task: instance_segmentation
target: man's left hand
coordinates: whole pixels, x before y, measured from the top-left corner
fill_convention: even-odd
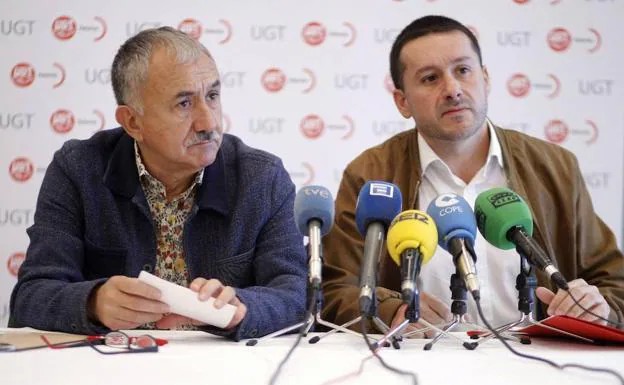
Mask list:
[[[537,297],[544,303],[549,305],[547,311],[548,315],[564,315],[605,325],[607,322],[587,312],[577,305],[566,291],[560,289],[556,294],[544,287],[538,287],[536,290]],[[606,319],[608,318],[610,310],[609,306],[605,299],[601,294],[596,286],[590,285],[582,279],[578,279],[568,282],[569,292],[578,302],[581,306],[595,314]]]
[[[219,280],[213,279],[208,280],[203,278],[196,278],[190,285],[190,289],[198,293],[198,297],[200,301],[205,301],[214,296],[214,306],[217,310],[221,308],[226,304],[231,304],[237,308],[231,322],[227,325],[225,329],[231,329],[237,326],[244,318],[247,312],[247,308],[239,299],[236,295],[235,289],[229,286],[224,286]],[[190,324],[198,326],[204,324],[200,321],[195,320],[176,314],[171,314],[164,317],[156,323],[156,327],[160,329],[172,329],[185,324]]]

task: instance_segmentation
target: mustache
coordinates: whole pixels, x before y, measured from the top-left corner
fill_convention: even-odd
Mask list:
[[[221,135],[215,130],[211,131],[203,131],[195,132],[193,136],[188,140],[186,145],[189,146],[208,141],[212,141],[217,142],[221,139]]]
[[[442,110],[445,111],[452,110],[450,109],[465,108],[469,109],[471,108],[471,104],[468,100],[462,99],[457,99],[459,100],[454,100],[446,103],[442,106]]]
[[[467,108],[471,107],[469,101],[463,98],[459,98],[446,103],[445,103],[444,107],[447,108],[456,108],[461,107]]]

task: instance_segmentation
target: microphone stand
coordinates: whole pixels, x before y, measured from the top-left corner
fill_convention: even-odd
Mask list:
[[[376,295],[374,291],[372,296],[373,300],[370,306],[369,311],[358,317],[361,321],[363,316],[367,321],[372,321],[379,330],[381,330],[384,336],[380,341],[375,341],[372,345],[375,349],[379,346],[388,346],[388,339],[392,338],[392,346],[396,349],[401,349],[398,343],[400,339],[393,336],[395,334],[391,332],[390,327],[385,324],[377,315],[377,304]]]
[[[305,320],[290,326],[286,327],[267,335],[257,339],[251,339],[246,342],[246,346],[255,346],[260,342],[274,338],[288,333],[294,330],[299,329],[305,326],[305,329],[303,329],[303,336],[306,336],[314,325],[315,320],[313,311]],[[313,300],[315,296],[318,297],[319,296],[315,294],[320,292],[318,289],[310,285],[308,287],[308,304]],[[317,308],[318,306],[318,301],[314,307]]]
[[[456,269],[456,273],[451,275],[450,286],[452,297],[451,311],[453,315],[453,319],[441,328],[441,332],[436,335],[433,340],[428,343],[424,346],[424,350],[431,350],[434,344],[440,340],[443,337],[455,336],[448,334],[454,329],[460,325],[478,326],[471,323],[465,322],[464,317],[467,311],[467,289],[464,281],[461,277],[460,272]],[[466,349],[471,350],[475,349],[477,345],[475,342],[468,342],[461,340]],[[420,331],[412,331],[403,335],[404,337],[408,337]]]
[[[335,333],[339,331],[359,336],[361,334],[352,330],[348,329],[348,327],[360,321],[361,316],[354,319],[341,325],[337,325],[322,319],[321,317],[322,299],[322,295],[319,290],[319,295],[317,298],[317,311],[314,317],[314,321],[318,324],[326,327],[332,329],[326,332],[319,336],[314,336],[308,341],[310,344],[314,344],[318,342],[322,339]]]
[[[312,337],[309,341],[310,344],[318,343],[321,339],[325,338],[340,331],[359,336],[362,334],[349,329],[347,327],[362,321],[363,315],[361,315],[341,325],[337,325],[321,319],[320,310],[316,315],[315,319],[318,324],[331,328],[332,330],[326,332],[319,336]],[[370,307],[370,314],[365,314],[364,317],[375,324],[375,326],[385,333],[390,329],[383,321],[376,316],[376,297],[374,292],[373,294],[373,300]],[[375,346],[379,346],[377,342],[374,342]],[[369,336],[370,339],[377,340],[374,338]],[[399,349],[397,344],[395,348]],[[392,342],[396,343],[396,341]]]
[[[405,313],[405,320],[386,333],[383,338],[372,345],[376,348],[378,345],[386,344],[391,337],[393,340],[393,346],[397,349],[399,348],[398,341],[403,337],[411,335],[415,333],[434,329],[439,332],[443,332],[441,329],[423,319],[420,319],[420,309],[419,292],[418,288],[415,288],[412,301],[407,304],[408,306]],[[410,324],[418,322],[424,325],[425,327],[414,331],[403,334],[401,334]],[[393,337],[399,333],[400,337]],[[461,338],[460,341],[464,342]],[[452,336],[454,337],[459,339],[458,337]]]
[[[306,336],[315,324],[321,325],[333,329],[319,336],[312,337],[309,341],[310,344],[314,344],[326,337],[339,331],[355,335],[360,337],[360,333],[348,329],[349,326],[361,320],[361,315],[355,319],[341,325],[337,325],[330,322],[326,321],[321,318],[322,300],[322,292],[320,288],[317,289],[309,287],[308,290],[308,302],[314,300],[316,303],[314,307],[316,309],[305,320],[267,335],[258,339],[254,339],[247,341],[246,346],[254,346],[260,342],[280,336],[307,325],[304,331],[303,335]]]
[[[533,268],[529,263],[525,255],[517,249],[520,256],[520,272],[516,279],[516,288],[518,291],[518,308],[521,317],[517,320],[499,327],[496,330],[500,335],[507,339],[524,344],[530,344],[531,342],[528,336],[517,337],[512,335],[510,329],[515,327],[520,328],[535,325],[588,342],[593,342],[592,340],[559,329],[542,323],[534,319],[532,309],[535,302],[535,289],[537,286],[537,280],[535,277]],[[489,332],[481,335],[470,336],[474,339],[480,339],[475,343],[475,347],[479,344],[487,341],[495,337],[494,333]]]
[[[320,247],[317,252],[310,244],[320,244],[320,226],[315,226],[310,233],[310,240],[307,246],[310,255],[309,264],[310,276],[308,282],[307,309],[314,300],[314,305],[312,311],[307,318],[296,324],[286,327],[258,339],[251,339],[245,344],[248,346],[254,346],[260,342],[280,336],[305,326],[303,330],[303,337],[307,335],[316,323],[331,328],[331,331],[321,336],[316,336],[310,339],[309,343],[316,343],[322,338],[337,331],[359,335],[358,333],[346,328],[360,319],[355,320],[340,326],[326,321],[321,318],[322,300],[323,297],[321,284],[320,271],[323,263],[322,250]],[[318,272],[318,277],[314,277],[313,272]]]

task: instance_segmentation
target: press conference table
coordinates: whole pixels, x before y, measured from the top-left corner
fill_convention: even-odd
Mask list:
[[[109,356],[102,355],[88,347],[54,350],[48,348],[12,353],[0,353],[0,384],[14,385],[29,384],[72,384],[76,383],[109,385],[114,384],[268,384],[270,377],[294,341],[296,336],[285,336],[265,341],[251,347],[200,332],[188,331],[149,331],[153,336],[170,341],[156,353],[124,354]],[[492,340],[471,351],[466,350],[456,339],[444,338],[430,351],[422,351],[426,340],[411,339],[402,342],[400,350],[385,347],[379,354],[390,364],[399,368],[416,372],[421,385],[513,384],[604,385],[619,383],[614,376],[575,369],[557,370],[545,364],[517,357],[505,349],[499,341]],[[303,340],[281,372],[277,384],[318,385],[357,371],[363,358],[371,355],[361,336],[337,334],[328,337],[313,345]],[[531,345],[513,344],[519,351],[553,360],[558,363],[576,363],[612,368],[624,376],[624,347],[606,347],[554,340],[534,339]],[[333,383],[348,384],[373,384],[377,385],[410,384],[409,379],[387,371],[374,358],[366,361],[362,375]],[[142,334],[136,331],[128,331],[130,335]]]

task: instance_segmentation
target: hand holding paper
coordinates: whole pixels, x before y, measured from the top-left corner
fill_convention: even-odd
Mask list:
[[[166,316],[156,323],[158,328],[173,328],[178,325],[188,323],[199,324],[203,323],[226,329],[232,328],[239,324],[246,314],[246,308],[236,296],[234,289],[224,285],[216,279],[208,280],[198,277],[191,284],[189,289],[169,282],[143,271],[137,279],[161,290],[161,301],[169,305],[170,311],[175,314]]]
[[[88,302],[88,313],[91,320],[99,322],[112,330],[133,329],[149,322],[155,322],[161,320],[164,314],[170,312],[169,306],[161,301],[161,294],[159,290],[135,278],[123,276],[112,276],[104,284],[96,288],[92,293]]]

